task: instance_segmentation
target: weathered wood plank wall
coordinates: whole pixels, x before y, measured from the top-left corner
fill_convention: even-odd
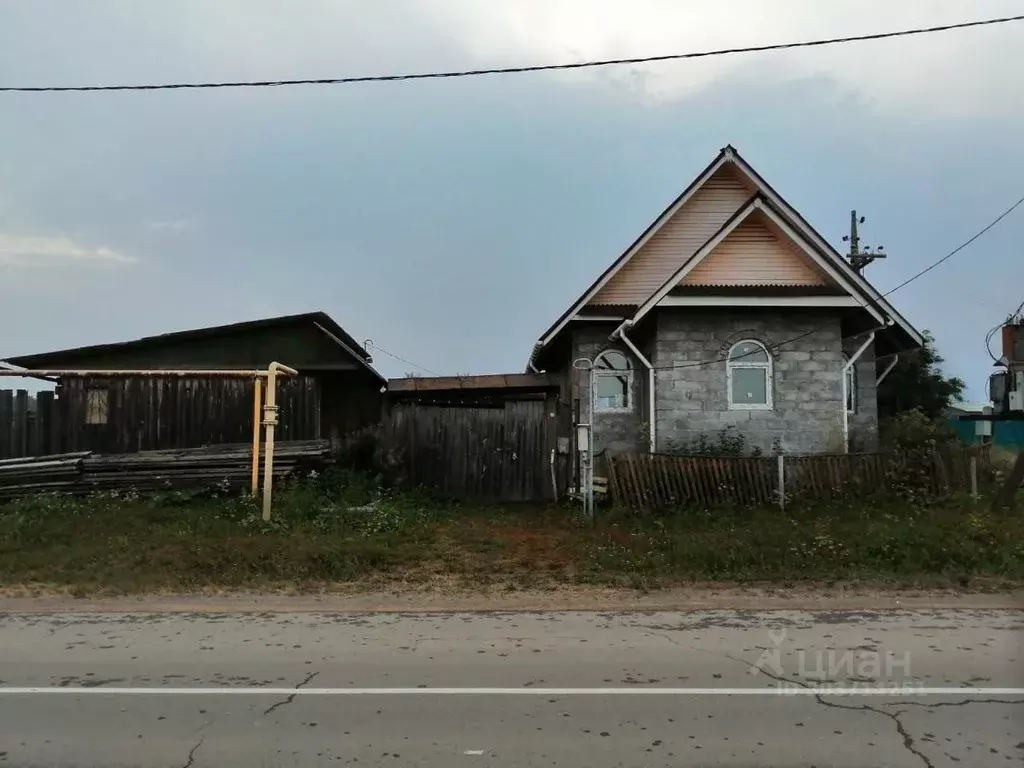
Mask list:
[[[26,390],[0,390],[0,459],[33,456],[57,452],[59,445],[59,438],[55,431],[57,424],[54,408],[55,397],[53,392],[39,392],[34,395],[35,401],[33,408],[30,403],[30,396]]]
[[[406,486],[427,488],[454,498],[493,502],[547,501],[554,498],[550,457],[554,442],[556,419],[549,416],[543,400],[511,400],[498,407],[466,407],[397,403],[392,406],[382,428],[382,442],[391,462],[399,468]],[[564,462],[559,462],[555,472],[564,473]]]
[[[0,390],[0,458],[15,458],[68,452],[127,453],[148,450],[195,448],[212,445],[251,442],[254,386],[252,379],[213,377],[129,377],[100,380],[90,377],[63,378],[58,398],[53,392],[38,392],[34,409],[29,409],[27,391]],[[276,433],[281,441],[317,439],[321,437],[320,394],[316,380],[310,377],[278,379],[279,426]]]

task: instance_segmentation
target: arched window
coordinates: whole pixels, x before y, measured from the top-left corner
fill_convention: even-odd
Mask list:
[[[602,352],[595,361],[593,371],[594,409],[598,411],[623,411],[632,409],[632,370],[629,360],[623,353],[613,350]]]
[[[856,413],[856,402],[857,387],[856,364],[847,368],[849,361],[849,356],[844,354],[844,373],[845,383],[846,411],[851,414]]]
[[[727,372],[729,407],[733,409],[758,410],[772,410],[772,364],[771,357],[764,345],[754,340],[743,340],[733,345],[729,351],[727,362]]]

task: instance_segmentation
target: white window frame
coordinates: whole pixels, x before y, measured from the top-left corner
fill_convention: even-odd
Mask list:
[[[772,356],[767,346],[758,340],[749,338],[740,340],[731,345],[726,356],[727,378],[727,392],[728,406],[730,410],[761,410],[768,411],[774,409],[773,396],[773,363]],[[733,373],[734,369],[757,370],[764,371],[766,399],[766,403],[736,403],[733,399]],[[733,350],[743,344],[755,344],[763,350],[766,358],[766,362],[757,362],[731,361]]]
[[[843,354],[843,375],[846,380],[845,384],[846,394],[846,400],[844,407],[847,413],[852,415],[857,413],[857,364],[847,367],[849,364],[849,355]]]
[[[633,365],[628,354],[618,349],[609,349],[600,353],[594,360],[591,381],[591,399],[594,413],[626,413],[634,411],[633,376]],[[626,405],[622,407],[603,407],[598,402],[598,386],[600,379],[605,377],[626,378]],[[599,365],[602,358],[610,354],[621,355],[625,360],[628,367],[624,370],[600,369]]]

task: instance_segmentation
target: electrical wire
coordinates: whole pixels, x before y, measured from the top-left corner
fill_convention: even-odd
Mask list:
[[[1021,316],[1021,312],[1024,311],[1024,300],[1013,312],[1008,315],[1006,321],[1000,323],[993,327],[985,336],[985,345],[986,351],[992,360],[998,364],[999,360],[991,351],[991,340],[999,330],[1009,323],[1012,323]]]
[[[368,339],[364,341],[364,348],[368,350],[373,349],[382,353],[398,361],[434,376],[441,376],[438,373],[392,353],[374,344],[372,340]]]
[[[913,282],[947,261],[968,247],[992,229],[1024,203],[1024,196],[1016,202],[986,226],[950,252],[927,267],[883,294],[879,298],[885,298]],[[776,350],[824,330],[830,326],[831,322],[772,345],[768,346],[770,350]],[[653,370],[673,370],[717,364],[723,362],[722,357],[711,360],[665,366],[653,366]],[[748,356],[758,354],[759,350],[755,349],[731,359],[730,361],[738,360]],[[986,347],[991,336],[1001,325],[986,336]],[[1016,312],[1024,311],[1024,301]]]
[[[818,47],[912,36],[1024,21],[1024,15],[1012,16],[869,34],[693,52],[639,57],[593,60],[582,62],[449,71],[327,78],[205,82],[180,82],[156,84],[133,84],[66,86],[0,86],[0,92],[24,92],[29,93],[52,92],[141,91],[192,89],[287,87],[305,85],[338,85],[472,77],[477,76],[571,70],[705,58],[773,51]]]

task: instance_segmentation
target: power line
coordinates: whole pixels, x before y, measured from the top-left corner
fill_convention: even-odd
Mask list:
[[[912,36],[1024,21],[1024,15],[1019,15],[927,27],[851,36],[673,54],[639,57],[593,60],[583,62],[450,71],[327,78],[208,82],[185,82],[154,84],[89,85],[83,86],[0,86],[0,92],[80,92],[103,91],[142,91],[192,89],[282,87],[306,85],[336,85],[472,77],[476,76],[570,70],[694,59],[773,51],[818,47]]]
[[[914,275],[883,294],[879,298],[885,298],[928,273],[962,251],[988,232],[1024,203],[1024,196],[1016,202],[991,222],[949,253]],[[654,370],[671,370],[705,366],[725,362],[720,357],[712,360],[666,366],[654,366]],[[773,350],[788,345],[826,329],[830,323],[815,328],[778,343],[770,346]],[[736,360],[750,355],[757,354],[759,350],[754,350],[731,359]],[[1024,301],[1016,312],[1024,311]],[[986,347],[991,337],[991,333],[986,338]]]
[[[1007,323],[1011,323],[1020,316],[1022,311],[1024,311],[1024,301],[1012,312],[1008,315],[1006,320],[998,324],[988,331],[985,337],[985,347],[988,354],[993,361],[998,363],[999,359],[991,352],[991,340]]]
[[[372,340],[368,339],[364,342],[364,347],[369,350],[371,348],[414,368],[425,372],[435,376],[439,376],[441,375],[427,368],[412,362],[392,353],[374,344]]]
[[[886,296],[896,291],[934,269],[966,248],[993,228],[1024,203],[1024,197],[1022,197],[988,225],[947,255],[892,289]]]

